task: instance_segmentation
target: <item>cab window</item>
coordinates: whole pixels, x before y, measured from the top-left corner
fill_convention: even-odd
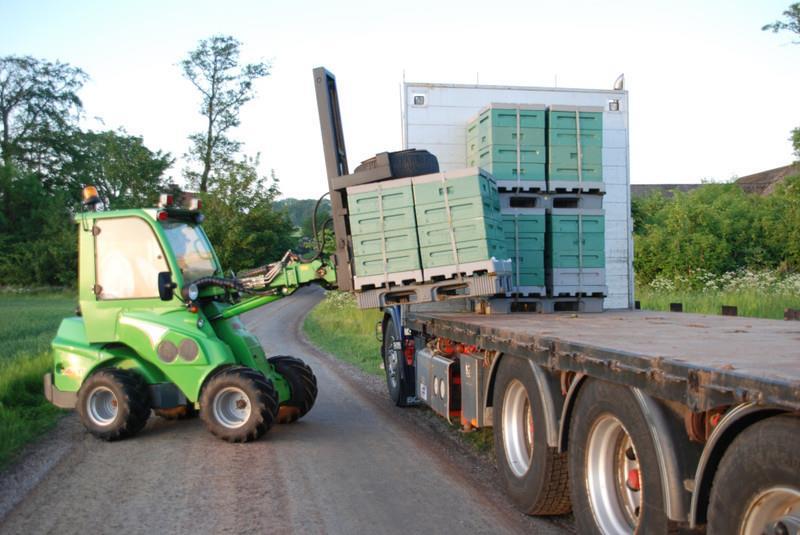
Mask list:
[[[144,220],[134,217],[96,220],[95,225],[99,230],[95,237],[96,283],[99,287],[97,294],[98,299],[104,300],[158,297],[158,273],[169,270],[164,254],[152,229]]]

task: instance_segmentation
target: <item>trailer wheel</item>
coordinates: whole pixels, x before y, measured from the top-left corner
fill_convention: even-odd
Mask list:
[[[86,379],[78,392],[77,408],[80,419],[87,430],[100,439],[111,441],[128,437],[137,433],[145,426],[151,411],[149,392],[143,379],[133,371],[110,368],[99,370]]]
[[[318,393],[317,380],[311,368],[305,362],[298,358],[290,356],[274,356],[267,360],[275,367],[276,371],[286,379],[290,386],[291,398],[280,405],[277,419],[278,423],[293,423],[310,411],[314,404]]]
[[[388,392],[391,399],[397,407],[402,407],[409,406],[408,401],[409,393],[403,375],[404,358],[402,346],[402,338],[397,331],[394,321],[390,318],[384,322],[383,345],[383,356]]]
[[[721,461],[711,489],[708,517],[708,531],[709,535],[726,534],[796,533],[800,526],[800,450],[797,445],[800,434],[800,418],[793,416],[778,416],[765,419],[750,426],[739,435],[725,453]]]
[[[665,511],[660,472],[655,448],[645,419],[632,392],[627,388],[609,383],[590,379],[581,387],[573,412],[569,435],[569,466],[572,483],[572,502],[578,533],[668,533],[670,528]]]
[[[197,417],[198,412],[193,403],[187,403],[187,404],[165,409],[155,409],[154,411],[157,416],[170,421],[191,419]]]
[[[260,373],[249,368],[240,366],[226,369],[218,373],[210,379],[202,391],[201,400],[200,416],[211,433],[227,442],[246,442],[258,439],[272,427],[278,412],[278,396],[271,382]]]
[[[548,446],[545,433],[545,414],[536,380],[529,364],[521,359],[506,356],[500,363],[493,394],[493,413],[495,449],[500,477],[506,491],[518,507],[527,514],[538,515],[555,515],[568,513],[571,509],[569,493],[569,478],[566,454],[561,454]]]

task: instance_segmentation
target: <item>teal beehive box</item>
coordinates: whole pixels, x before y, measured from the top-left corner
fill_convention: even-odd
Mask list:
[[[547,113],[547,175],[548,191],[604,191],[602,151],[603,143],[603,107],[550,106]]]
[[[384,286],[422,280],[412,185],[410,177],[347,188],[348,216],[353,253],[354,284],[359,289]]]
[[[489,266],[495,261],[506,258],[504,238],[500,213],[499,196],[494,178],[484,170],[474,167],[412,178],[413,193],[422,268],[424,277],[447,277],[462,273],[490,270]]]

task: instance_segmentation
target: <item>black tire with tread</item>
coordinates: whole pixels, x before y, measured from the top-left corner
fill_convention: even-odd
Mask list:
[[[151,405],[149,391],[144,380],[140,375],[133,371],[114,368],[104,368],[97,371],[85,380],[80,389],[78,395],[76,408],[82,423],[89,432],[98,438],[109,441],[117,440],[133,436],[144,428],[151,412]],[[100,426],[91,421],[87,413],[87,406],[88,396],[97,386],[105,386],[113,392],[117,402],[117,416],[111,424],[104,426]]]
[[[280,404],[297,409],[296,411],[280,412],[278,422],[282,424],[295,422],[309,412],[313,406],[318,394],[317,380],[311,368],[302,360],[292,356],[281,355],[271,357],[267,360],[274,366],[276,371],[286,379],[289,384],[291,392],[291,398],[287,401]]]
[[[403,355],[399,358],[397,374],[397,384],[393,386],[390,376],[390,368],[388,360],[388,353],[391,349],[391,344],[395,341],[402,338],[398,336],[395,324],[390,316],[383,322],[383,339],[382,354],[384,365],[388,393],[390,398],[396,406],[401,407],[409,406],[408,399],[410,395],[404,375],[405,375]]]
[[[499,475],[504,488],[516,506],[526,514],[535,515],[557,515],[569,513],[571,509],[568,466],[567,456],[548,446],[545,429],[543,404],[535,378],[529,364],[521,359],[505,355],[500,363],[494,387],[493,402],[494,445]],[[509,467],[504,446],[502,420],[502,406],[506,390],[512,379],[518,379],[525,388],[530,401],[534,422],[534,445],[531,466],[524,476],[518,477]]]
[[[759,492],[777,486],[785,486],[800,490],[800,450],[796,446],[800,432],[800,418],[796,416],[782,415],[768,418],[752,424],[739,434],[724,453],[711,487],[707,526],[709,535],[720,535],[739,532],[748,504]]]
[[[426,150],[410,149],[402,151],[388,152],[392,176],[386,178],[402,178],[430,174],[439,172],[439,166],[437,157]],[[377,162],[377,157],[373,157],[364,161],[355,168],[355,172],[365,171],[376,168]]]
[[[234,366],[223,369],[210,378],[204,386],[200,399],[200,417],[210,432],[225,441],[237,443],[253,441],[264,435],[272,426],[277,418],[278,410],[278,396],[271,382],[259,372],[244,366]],[[216,420],[213,409],[213,399],[218,391],[229,386],[235,386],[244,392],[248,397],[252,407],[249,419],[244,425],[235,429],[228,428]]]
[[[568,454],[571,480],[580,484],[572,486],[571,494],[577,533],[601,533],[594,518],[585,482],[587,478],[585,458],[589,434],[597,420],[605,414],[610,414],[617,418],[628,433],[638,455],[641,474],[643,503],[637,533],[674,533],[674,527],[668,520],[664,506],[664,500],[657,456],[647,422],[632,391],[626,387],[594,379],[588,379],[581,387],[573,410],[570,424]]]

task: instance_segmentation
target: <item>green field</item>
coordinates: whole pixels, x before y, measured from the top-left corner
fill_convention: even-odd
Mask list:
[[[738,307],[738,316],[744,316],[777,319],[783,319],[785,308],[800,309],[800,296],[789,294],[782,294],[768,293],[754,289],[724,292],[720,291],[707,292],[695,291],[657,291],[645,287],[636,289],[636,299],[640,301],[642,309],[668,311],[671,303],[682,303],[684,312],[708,314],[721,314],[721,306],[726,305]]]
[[[0,292],[0,395],[0,467],[4,466],[8,461],[22,446],[53,426],[62,412],[51,405],[44,399],[42,388],[42,377],[50,365],[48,347],[62,318],[71,314],[76,304],[74,295],[65,293],[21,294]]]

